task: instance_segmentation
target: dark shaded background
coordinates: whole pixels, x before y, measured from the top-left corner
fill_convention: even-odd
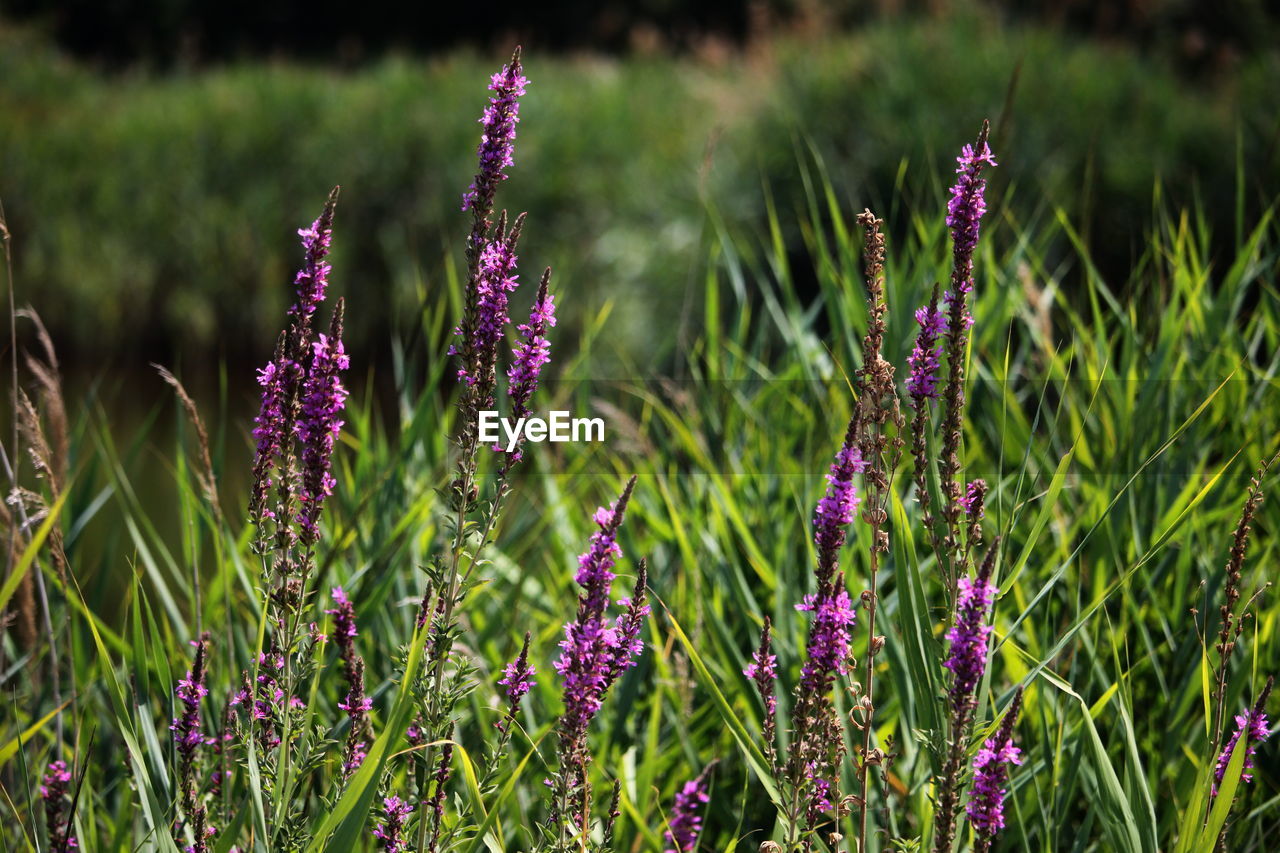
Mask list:
[[[0,9],[9,18],[39,21],[73,54],[118,66],[142,62],[163,67],[250,57],[270,56],[356,64],[393,49],[432,53],[462,46],[485,49],[520,38],[532,49],[547,51],[587,50],[620,53],[645,45],[681,50],[695,49],[709,37],[740,44],[769,29],[817,19],[852,28],[879,16],[944,16],[960,3],[901,0],[809,2],[802,0],[638,0],[629,3],[576,0],[537,3],[497,0],[482,3],[408,3],[374,0],[357,5],[333,0],[252,2],[243,0],[209,3],[198,0],[68,0],[5,0]],[[1190,72],[1223,66],[1236,56],[1275,45],[1280,10],[1262,0],[1241,0],[1223,4],[1175,0],[1066,0],[1051,3],[1005,0],[991,4],[1013,20],[1042,22],[1098,38],[1121,39],[1138,47],[1172,52]]]
[[[783,2],[779,0],[430,4],[160,0],[0,2],[0,191],[14,238],[17,293],[43,314],[73,376],[161,361],[212,377],[218,364],[241,372],[264,358],[282,314],[298,252],[292,230],[311,220],[330,185],[345,184],[335,241],[336,288],[357,300],[348,313],[350,338],[363,363],[384,369],[391,360],[390,338],[414,337],[423,306],[439,308],[464,223],[455,203],[470,174],[485,80],[517,42],[524,45],[531,79],[517,161],[503,203],[531,213],[524,259],[528,270],[551,264],[569,291],[561,334],[572,337],[609,305],[613,370],[661,362],[680,338],[652,331],[675,316],[696,323],[697,285],[717,227],[763,235],[771,198],[804,298],[817,294],[807,238],[796,223],[814,177],[827,176],[848,211],[871,205],[888,218],[891,239],[920,216],[935,218],[956,151],[989,116],[1001,167],[992,177],[992,195],[1026,227],[1063,214],[1070,219],[1108,284],[1122,291],[1144,246],[1154,207],[1196,209],[1217,253],[1231,251],[1247,223],[1275,202],[1280,166],[1280,10],[1259,0],[1219,5],[1190,2]],[[1058,270],[1069,298],[1075,267]],[[444,342],[419,340],[426,358]],[[993,229],[996,241],[1018,235]]]

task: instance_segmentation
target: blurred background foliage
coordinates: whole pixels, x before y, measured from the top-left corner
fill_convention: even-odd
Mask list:
[[[68,361],[95,369],[177,360],[197,387],[222,362],[238,368],[266,358],[300,254],[293,231],[313,218],[330,186],[344,185],[335,239],[335,284],[349,295],[352,348],[360,364],[385,365],[392,353],[383,341],[411,327],[422,303],[439,298],[456,263],[465,218],[456,206],[473,158],[484,78],[517,42],[524,42],[530,85],[516,167],[503,195],[511,207],[532,212],[522,254],[526,278],[552,264],[574,329],[608,306],[611,347],[592,366],[607,374],[633,362],[669,364],[682,336],[653,333],[675,316],[698,323],[697,271],[710,241],[707,211],[730,228],[759,231],[773,205],[802,296],[817,293],[804,235],[790,225],[804,192],[799,163],[816,154],[848,211],[870,204],[901,229],[915,200],[936,198],[955,152],[989,116],[1001,165],[992,181],[1028,223],[1062,210],[1076,223],[1099,270],[1120,282],[1144,246],[1156,186],[1172,205],[1197,205],[1224,248],[1272,201],[1280,166],[1280,54],[1274,49],[1277,17],[1260,1],[1217,10],[1189,2],[1041,4],[728,2],[488,4],[483,17],[464,7],[362,5],[359,16],[317,3],[204,4],[165,0],[89,4],[7,0],[0,32],[0,189],[13,237],[18,300],[37,304]],[[931,175],[929,186],[912,186],[906,176]]]

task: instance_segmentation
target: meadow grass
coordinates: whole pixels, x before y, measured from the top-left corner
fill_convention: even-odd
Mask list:
[[[1105,281],[1092,263],[1077,220],[1050,204],[1029,222],[995,194],[977,259],[965,471],[988,480],[988,538],[1002,537],[992,661],[978,692],[977,734],[989,733],[1017,684],[1026,690],[1018,737],[1026,762],[1014,771],[1001,850],[1213,850],[1217,837],[1197,838],[1215,754],[1210,719],[1215,636],[1232,534],[1254,467],[1276,454],[1280,356],[1280,230],[1270,212],[1232,236],[1230,258],[1211,262],[1211,232],[1196,210],[1171,209],[1159,200],[1128,280]],[[461,618],[456,650],[480,687],[460,699],[450,813],[470,812],[481,828],[458,849],[530,849],[557,759],[551,732],[562,702],[550,661],[577,599],[572,573],[590,532],[589,509],[611,502],[630,473],[639,478],[619,540],[628,556],[647,556],[652,604],[638,665],[621,677],[590,731],[598,791],[619,782],[615,850],[660,850],[673,795],[714,760],[701,849],[756,849],[778,831],[759,739],[763,709],[743,671],[768,615],[782,679],[778,724],[784,747],[792,726],[789,685],[803,662],[805,620],[793,606],[812,590],[811,510],[850,413],[867,317],[858,235],[843,190],[807,155],[800,206],[769,210],[763,231],[739,228],[710,206],[692,321],[681,326],[669,376],[627,361],[604,377],[592,365],[609,346],[610,312],[588,316],[574,339],[554,338],[556,356],[540,407],[606,413],[608,443],[532,447]],[[178,408],[179,442],[165,450],[139,435],[116,435],[101,412],[72,410],[66,476],[45,498],[14,558],[42,575],[57,633],[62,684],[37,674],[51,650],[6,640],[0,766],[6,847],[45,850],[37,782],[55,751],[75,760],[75,829],[84,850],[177,849],[168,832],[179,797],[169,720],[180,712],[173,693],[202,631],[210,633],[212,683],[227,688],[263,647],[265,599],[243,494],[225,494],[209,482],[250,464],[247,426],[212,413],[208,456]],[[348,403],[313,583],[325,608],[330,587],[341,585],[353,600],[375,734],[369,761],[349,781],[307,791],[263,787],[250,760],[213,849],[223,852],[269,825],[294,825],[307,850],[372,849],[379,771],[409,720],[410,691],[400,682],[424,648],[416,618],[424,581],[450,528],[451,441],[458,428],[452,365],[441,352],[466,297],[456,278],[419,316],[425,348],[393,345],[394,406],[387,411],[369,391]],[[902,465],[890,505],[891,548],[880,568],[875,741],[894,756],[872,791],[871,850],[909,848],[930,826],[944,675],[944,593]],[[902,372],[916,330],[911,314],[950,269],[941,199],[902,211],[907,227],[888,232],[886,357]],[[485,734],[502,715],[491,688],[527,633],[539,675],[494,786],[482,784]],[[1226,685],[1225,706],[1244,711],[1277,659],[1277,607],[1267,592],[1255,600]],[[1262,747],[1253,785],[1242,787],[1229,827],[1230,850],[1265,851],[1280,827],[1275,748]],[[299,685],[321,737],[347,738],[338,677],[323,666]],[[1269,583],[1280,511],[1273,499],[1259,509],[1241,585],[1246,600]],[[137,498],[133,480],[164,469],[180,524],[157,524]],[[866,585],[865,521],[855,520],[843,558],[852,593]],[[819,289],[805,298],[783,231],[802,233]],[[499,464],[482,453],[480,474]]]

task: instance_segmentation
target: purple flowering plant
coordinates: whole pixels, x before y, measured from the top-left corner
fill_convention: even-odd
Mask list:
[[[1058,663],[1050,654],[1018,685],[1007,683],[1029,652],[999,596],[1020,591],[1002,564],[1007,518],[999,501],[1007,480],[974,476],[966,452],[971,348],[989,320],[980,306],[987,174],[997,165],[986,127],[960,154],[945,213],[951,272],[900,325],[890,315],[885,223],[868,210],[861,215],[866,330],[846,375],[850,416],[812,467],[795,521],[807,536],[775,543],[776,566],[758,541],[743,548],[760,579],[734,574],[740,560],[713,531],[667,517],[672,547],[649,552],[686,571],[662,572],[654,589],[639,545],[654,495],[634,475],[588,518],[554,487],[521,488],[548,463],[523,444],[489,447],[477,430],[482,410],[532,416],[551,357],[558,308],[547,268],[530,295],[519,270],[526,219],[498,207],[499,191],[513,171],[522,97],[529,86],[519,49],[492,79],[482,115],[475,176],[461,200],[467,219],[460,310],[442,372],[456,408],[423,406],[448,453],[411,515],[388,522],[375,516],[413,481],[393,470],[368,471],[369,416],[347,411],[353,357],[344,344],[344,299],[329,300],[337,189],[312,224],[298,231],[303,253],[283,331],[259,376],[246,535],[218,541],[261,560],[257,576],[241,567],[179,637],[194,640],[164,679],[169,733],[156,755],[130,755],[151,839],[165,853],[363,850],[427,853],[505,849],[557,853],[638,850],[684,853],[723,848],[728,838],[768,853],[996,850],[1050,842],[1017,824],[1041,766],[1018,727],[1044,726],[1031,683]],[[1207,739],[1186,747],[1202,756],[1203,797],[1186,805],[1177,850],[1223,848],[1251,783],[1266,778],[1271,681],[1248,703],[1237,657],[1256,598],[1243,589],[1243,567],[1265,464],[1247,494],[1224,574],[1217,637],[1202,625]],[[93,809],[78,810],[80,760],[60,732],[39,765],[39,849],[80,850],[112,789],[93,788]],[[701,595],[761,628],[756,638],[690,618],[660,598],[677,587],[684,602]],[[110,699],[130,711],[141,708],[161,666],[148,659]],[[567,540],[553,579],[569,592],[562,609],[537,562]],[[207,614],[246,603],[261,615],[258,624],[215,623]],[[742,755],[706,754],[707,729],[727,729]],[[712,766],[742,782],[741,796],[710,784]],[[722,526],[747,542],[757,531],[731,511]],[[386,486],[357,498],[347,480],[354,473]],[[152,643],[135,627],[131,637],[106,634],[111,644]],[[509,524],[508,508],[524,501],[533,509]],[[761,614],[757,585],[777,600]],[[658,757],[649,750],[668,735],[674,745]],[[721,574],[693,572],[700,559]],[[757,711],[756,735],[741,721]]]

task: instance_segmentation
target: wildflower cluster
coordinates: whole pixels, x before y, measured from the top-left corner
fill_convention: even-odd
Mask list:
[[[706,778],[709,768],[698,777],[685,783],[681,790],[676,794],[664,838],[667,846],[663,853],[692,853],[696,848],[702,828],[703,816],[699,813],[709,801]]]
[[[978,840],[975,849],[980,853],[986,853],[995,837],[1005,826],[1003,806],[1007,791],[1010,765],[1020,765],[1023,761],[1020,749],[1013,742],[1013,731],[1021,708],[1023,693],[1019,687],[994,736],[985,740],[973,762],[973,788],[966,811]]]
[[[368,745],[366,738],[368,726],[368,713],[372,708],[372,699],[366,696],[364,690],[364,661],[355,648],[355,640],[358,635],[353,604],[341,587],[334,587],[331,592],[335,607],[324,612],[335,617],[331,637],[343,664],[343,675],[347,690],[337,707],[346,712],[350,725],[343,763],[344,775],[348,776],[357,770],[366,757]]]
[[[64,760],[53,760],[48,766],[40,787],[40,797],[44,807],[46,829],[51,849],[56,853],[64,853],[79,849],[79,842],[74,832],[71,802],[71,792],[72,772]]]
[[[288,313],[290,326],[282,334],[272,360],[258,372],[262,395],[254,433],[256,443],[249,516],[257,527],[259,551],[275,551],[275,568],[285,577],[306,572],[309,567],[293,550],[299,543],[308,555],[319,537],[317,526],[321,506],[335,485],[329,469],[334,439],[343,424],[340,417],[347,395],[339,376],[350,365],[342,343],[342,301],[338,299],[327,334],[314,335],[313,316],[325,299],[331,265],[326,261],[332,240],[332,226],[338,191],[335,187],[319,217],[308,228],[300,229],[305,262],[295,277],[296,298]]]
[[[643,560],[638,563],[633,594],[616,602],[622,611],[611,623],[606,613],[610,607],[615,563],[623,554],[616,539],[636,482],[632,477],[613,506],[598,508],[593,519],[598,528],[591,538],[588,550],[579,557],[576,581],[581,588],[576,618],[565,626],[560,655],[554,666],[561,676],[564,707],[558,726],[559,770],[553,783],[552,823],[559,844],[563,845],[566,823],[572,823],[574,833],[587,831],[591,804],[590,785],[586,770],[591,759],[587,744],[587,728],[602,705],[607,689],[634,664],[643,644],[639,634],[649,610],[647,602],[647,569]]]

